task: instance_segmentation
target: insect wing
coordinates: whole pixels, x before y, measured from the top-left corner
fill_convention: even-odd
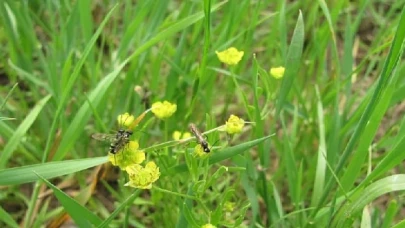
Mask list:
[[[116,139],[116,135],[114,134],[106,134],[100,133],[96,133],[92,135],[92,138],[97,140],[100,141],[105,141],[114,142]]]

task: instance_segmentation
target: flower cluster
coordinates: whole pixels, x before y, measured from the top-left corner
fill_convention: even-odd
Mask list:
[[[119,126],[127,127],[131,125],[135,119],[133,115],[131,115],[127,112],[123,114],[118,116],[117,119]]]
[[[285,68],[281,66],[279,67],[271,68],[270,71],[270,75],[274,77],[275,79],[279,79],[283,77],[284,76]]]
[[[225,127],[225,131],[229,134],[234,134],[239,133],[242,131],[242,127],[243,129],[245,123],[244,120],[232,114],[226,122]]]
[[[241,60],[244,54],[244,52],[242,51],[238,51],[236,48],[232,47],[230,48],[228,48],[228,49],[221,52],[216,51],[217,56],[220,61],[228,65],[234,65],[238,64]]]
[[[159,167],[152,161],[147,162],[145,166],[140,165],[145,161],[146,157],[145,152],[139,149],[139,141],[129,140],[130,133],[124,136],[126,137],[119,136],[122,138],[117,137],[116,142],[117,145],[111,144],[116,147],[120,143],[126,143],[116,154],[109,153],[108,158],[112,165],[120,167],[120,169],[125,170],[128,174],[129,178],[129,182],[124,185],[127,186],[143,189],[150,189],[153,183],[159,179],[160,173]],[[150,111],[156,115],[159,119],[164,119],[170,117],[175,112],[177,108],[176,104],[173,104],[166,101],[162,102],[156,102],[153,104],[151,109],[144,112],[136,118],[128,113],[125,113],[117,117],[118,124],[123,127],[126,127],[130,131],[145,117],[146,113]],[[183,137],[191,137],[190,133],[183,133]],[[181,134],[178,136],[180,138]]]
[[[133,141],[131,140],[116,154],[109,153],[108,157],[112,165],[120,167],[120,169],[124,170],[128,173],[129,177],[129,182],[124,185],[129,186],[136,188],[145,189],[150,189],[155,181],[159,179],[160,173],[159,169],[154,162],[149,162],[144,166],[141,165],[145,160],[146,157],[144,151],[140,150],[138,141]],[[127,127],[132,126],[135,122],[140,121],[144,117],[144,113],[142,114],[136,119],[131,114],[125,113],[117,117],[119,125]]]
[[[115,140],[128,140],[123,148],[116,153],[109,153],[108,157],[110,162],[115,166],[119,167],[127,172],[130,180],[124,185],[127,186],[143,189],[150,189],[153,183],[159,179],[160,173],[159,167],[152,161],[148,161],[143,167],[142,163],[146,160],[145,152],[139,148],[139,142],[134,140],[129,140],[130,134],[123,138],[118,138]],[[177,106],[166,101],[162,102],[157,102],[153,104],[151,109],[146,111],[136,118],[128,113],[121,114],[117,118],[118,123],[122,126],[128,127],[128,131],[132,130],[132,127],[136,126],[144,117],[147,112],[150,111],[156,115],[159,119],[163,119],[172,115],[176,111]],[[225,131],[229,134],[233,134],[240,133],[244,127],[245,121],[237,116],[235,115],[231,115],[225,124],[213,130],[221,130]],[[195,147],[194,151],[194,155],[200,157],[210,156],[209,150],[204,150],[210,145],[205,140],[204,143],[200,136],[198,143]],[[188,141],[193,139],[190,132],[185,132],[175,131],[173,134],[173,140],[184,140]]]
[[[171,103],[167,101],[160,102],[160,101],[152,104],[151,110],[153,114],[155,114],[156,117],[160,119],[165,119],[171,116],[175,113],[177,109],[177,105]]]
[[[131,166],[129,166],[125,169],[129,176],[130,181],[124,185],[127,186],[143,189],[149,189],[152,187],[152,183],[159,179],[160,173],[159,168],[153,161],[149,161],[144,167],[138,164],[135,164]]]

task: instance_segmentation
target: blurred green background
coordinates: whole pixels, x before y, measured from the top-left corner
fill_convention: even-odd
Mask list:
[[[403,164],[405,145],[404,103],[405,93],[404,66],[402,54],[405,34],[404,1],[343,1],[208,1],[22,1],[0,0],[0,227],[54,227],[74,223],[81,227],[201,227],[205,224],[221,227],[398,227],[404,226],[403,197],[405,178]],[[108,165],[106,158],[109,145],[92,140],[91,135],[96,132],[113,133],[118,129],[117,116],[125,112],[138,116],[150,107],[152,103],[165,100],[177,104],[176,114],[164,121],[147,114],[135,131],[134,137],[147,152],[147,160],[156,162],[162,174],[151,190],[136,190],[123,186],[129,179],[124,173]],[[195,143],[167,147],[155,145],[171,141],[173,131],[187,131],[189,123],[195,123],[204,131],[223,125],[232,113],[249,122],[241,134],[230,136],[216,130],[206,138],[214,148],[210,159],[199,159],[190,155]],[[243,58],[237,65],[229,66],[218,61],[216,53],[232,47],[244,52]],[[286,69],[282,79],[275,79],[268,71],[281,65]]]

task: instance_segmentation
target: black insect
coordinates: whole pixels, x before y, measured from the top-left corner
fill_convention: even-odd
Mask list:
[[[202,147],[204,152],[209,153],[210,151],[210,149],[208,143],[195,125],[191,123],[189,126],[190,131],[191,131],[196,138],[199,145],[200,144]]]
[[[92,139],[93,138],[100,141],[107,141],[111,142],[109,152],[113,154],[117,153],[121,150],[129,143],[130,139],[129,139],[133,132],[128,130],[121,129],[115,134],[110,134],[96,133],[92,135]]]

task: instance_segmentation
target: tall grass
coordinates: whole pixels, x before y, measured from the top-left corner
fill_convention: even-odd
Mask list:
[[[209,224],[219,227],[387,227],[404,225],[401,200],[405,182],[402,165],[405,137],[405,121],[402,114],[402,104],[405,97],[402,56],[405,30],[404,0],[390,4],[366,0],[358,2],[294,1],[120,1],[116,3],[101,1],[18,1],[2,0],[0,4],[0,47],[0,90],[0,227],[40,227],[44,224],[58,226],[71,220],[80,227],[198,227]],[[89,137],[96,132],[110,133],[118,129],[116,121],[118,115],[127,112],[139,117],[153,102],[165,100],[177,104],[176,114],[161,121],[148,112],[134,131],[134,137],[146,153],[146,160],[156,162],[162,174],[150,190],[135,189],[123,185],[129,180],[127,174],[111,167],[107,158],[108,144],[98,143]],[[203,132],[223,125],[232,113],[248,122],[241,133],[231,136],[222,131],[214,131],[206,137],[213,151],[206,159],[193,156],[195,141],[179,144],[171,138],[173,131],[187,131],[189,123],[195,123]],[[231,46],[245,52],[238,65],[229,66],[220,62],[215,54]],[[284,76],[278,80],[269,73],[269,68],[285,66]]]

